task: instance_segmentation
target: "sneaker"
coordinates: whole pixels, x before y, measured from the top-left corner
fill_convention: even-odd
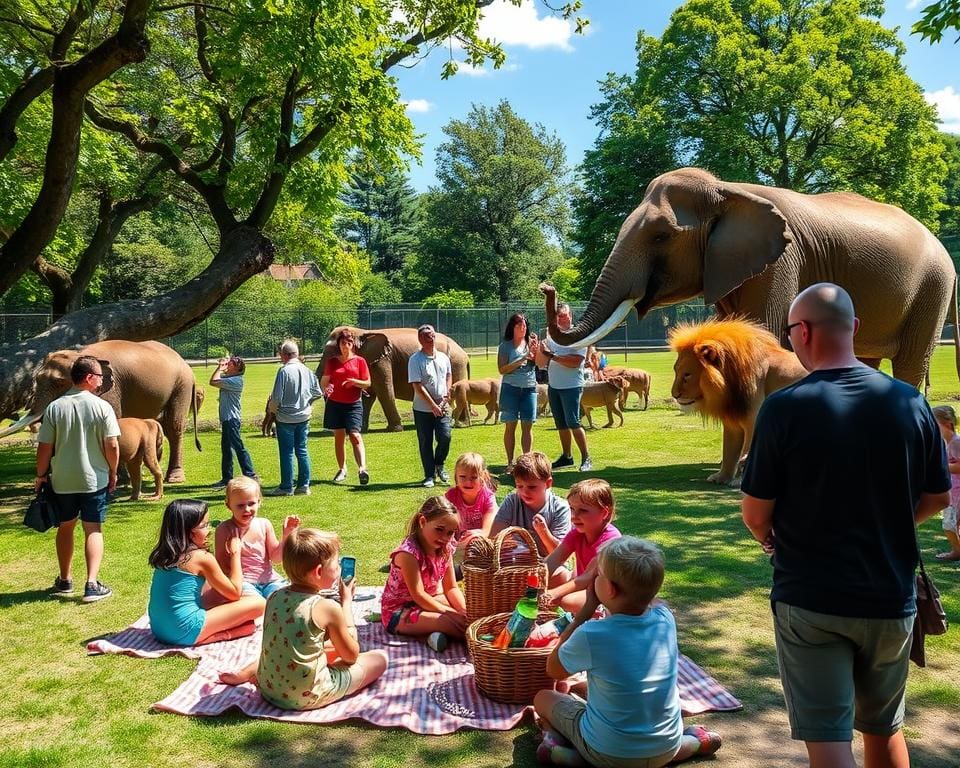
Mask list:
[[[210,488],[215,490],[220,489],[225,489],[227,485],[227,481],[221,480],[210,485]]]
[[[73,595],[74,587],[72,579],[62,579],[58,576],[56,576],[53,585],[50,590],[50,595]]]
[[[339,483],[344,481],[347,477],[347,472],[345,467],[339,469],[333,478],[333,483]]]
[[[443,652],[446,648],[448,644],[448,638],[443,632],[436,631],[427,636],[426,645],[436,652],[439,653]]]
[[[436,480],[445,485],[450,485],[450,480],[449,475],[445,469],[442,467],[436,470]]]
[[[360,484],[362,486],[368,485],[370,478],[369,473],[365,470],[361,470],[358,475]]]
[[[575,462],[574,461],[573,456],[561,455],[558,459],[551,463],[551,469],[557,469],[574,466]]]
[[[592,459],[588,456],[583,459],[583,460],[579,467],[579,472],[584,472],[591,471],[593,468]]]
[[[266,496],[275,497],[279,497],[292,496],[294,493],[293,489],[285,489],[281,487],[277,487],[272,489],[271,489],[265,493]]]
[[[87,582],[85,588],[82,602],[87,603],[95,602],[112,596],[112,589],[98,581],[94,582]]]
[[[697,756],[706,756],[711,755],[718,751],[722,744],[722,740],[719,734],[709,730],[701,725],[693,725],[684,729],[683,734],[696,737],[700,743],[699,750],[694,754]]]
[[[427,488],[433,488],[435,484],[434,478],[430,477],[431,478],[426,478],[421,482],[422,487]]]
[[[514,466],[513,462],[509,462],[506,466],[503,474],[512,475]]]
[[[304,495],[308,496],[312,493],[309,485],[303,485],[298,487],[294,490],[295,495]]]

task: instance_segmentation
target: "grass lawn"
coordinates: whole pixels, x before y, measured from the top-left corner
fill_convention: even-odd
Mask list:
[[[207,719],[150,713],[150,704],[164,697],[188,676],[194,662],[182,659],[141,660],[115,656],[86,657],[85,641],[123,628],[145,611],[150,574],[145,558],[155,543],[163,503],[117,502],[110,507],[102,579],[116,590],[111,599],[91,605],[44,595],[56,572],[53,531],[38,535],[20,525],[34,474],[34,449],[27,441],[7,441],[0,445],[0,630],[5,652],[0,659],[0,679],[6,680],[0,700],[0,768],[100,768],[235,766],[239,768],[330,766],[535,766],[534,728],[528,723],[506,733],[464,731],[447,737],[427,737],[357,725],[315,727],[260,721],[236,715]],[[743,712],[696,717],[724,735],[725,742],[714,763],[729,766],[805,765],[803,745],[790,741],[777,671],[768,598],[771,568],[739,519],[739,491],[707,484],[703,479],[719,465],[720,429],[680,415],[668,403],[673,355],[662,352],[632,356],[628,362],[653,374],[651,409],[640,412],[633,394],[623,428],[588,433],[596,474],[614,485],[621,531],[654,539],[666,552],[667,574],[663,595],[678,617],[681,650],[704,667],[744,702]],[[379,569],[402,536],[406,522],[429,492],[416,484],[421,475],[411,423],[403,433],[382,433],[382,413],[375,407],[373,430],[366,438],[372,484],[360,490],[352,463],[347,486],[328,483],[335,471],[332,440],[316,426],[309,442],[316,485],[312,497],[268,498],[261,511],[277,525],[284,515],[297,511],[308,525],[339,531],[347,553],[357,556],[360,583],[384,583]],[[914,766],[957,766],[960,745],[956,714],[960,706],[960,632],[955,627],[943,637],[928,639],[928,668],[910,670],[906,729]],[[209,500],[214,520],[227,516],[221,495],[205,487],[219,478],[219,434],[208,426],[216,422],[216,395],[208,386],[201,454],[186,443],[187,484],[167,487],[167,499],[190,496]],[[267,487],[279,481],[275,443],[255,428],[276,369],[275,364],[250,365],[242,408],[249,421],[244,438]],[[960,624],[959,566],[935,561],[933,554],[945,545],[938,519],[924,524],[919,536],[930,574],[940,588],[951,623]],[[477,426],[454,431],[452,454],[469,449],[482,452],[496,469],[502,468],[502,428]],[[934,404],[960,399],[952,348],[938,349],[932,373]],[[534,446],[554,457],[560,445],[549,418],[534,428]],[[472,377],[494,375],[495,360],[474,358]],[[579,476],[567,469],[556,476],[556,490],[562,494]],[[82,552],[75,555],[75,577],[83,581]],[[205,385],[211,369],[197,368],[197,381]]]

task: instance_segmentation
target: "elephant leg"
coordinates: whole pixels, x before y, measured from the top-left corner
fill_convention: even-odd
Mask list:
[[[707,481],[713,483],[735,485],[736,470],[744,447],[744,431],[740,424],[723,423],[723,444],[721,465],[719,471],[708,476]]]
[[[145,448],[143,462],[151,472],[154,480],[154,492],[150,499],[155,500],[159,499],[163,497],[163,476],[159,461],[153,444],[149,440]]]
[[[608,418],[608,422],[604,426],[604,428],[611,428],[614,422],[613,417],[614,407],[615,409],[616,396],[609,401],[606,406]]]
[[[612,406],[614,414],[618,416],[619,420],[619,427],[622,427],[624,423],[624,418],[622,409],[619,406],[619,402],[614,402]]]
[[[142,481],[141,467],[142,453],[138,452],[126,465],[129,473],[131,486],[131,492],[130,501],[137,501],[140,497]]]
[[[366,432],[369,431],[369,421],[372,408],[377,399],[377,395],[373,392],[372,388],[367,390],[370,394],[361,398],[362,402],[362,432]]]
[[[396,403],[391,369],[388,360],[385,359],[386,364],[386,372],[379,370],[371,372],[373,388],[379,399],[387,421],[387,431],[403,431],[403,426]]]

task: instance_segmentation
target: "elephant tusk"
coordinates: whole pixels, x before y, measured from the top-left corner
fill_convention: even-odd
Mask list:
[[[42,418],[42,414],[33,414],[29,413],[10,426],[0,430],[0,439],[18,432],[39,420]]]
[[[592,332],[569,346],[577,348],[583,348],[595,343],[603,338],[618,326],[628,315],[640,298],[635,299],[631,298],[622,301],[606,321],[599,326]]]

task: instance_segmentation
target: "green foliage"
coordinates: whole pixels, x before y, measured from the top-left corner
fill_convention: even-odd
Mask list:
[[[921,35],[921,39],[927,39],[932,43],[939,43],[944,32],[950,29],[960,32],[960,0],[940,0],[923,8],[921,14],[921,18],[912,26],[912,33]],[[954,39],[955,45],[960,39],[960,35]]]
[[[465,120],[452,120],[443,130],[449,139],[437,149],[437,174],[440,185],[423,198],[424,223],[415,270],[426,283],[428,291],[438,288],[456,288],[471,292],[477,301],[505,300],[528,295],[537,283],[552,272],[560,260],[559,250],[552,243],[564,235],[568,220],[568,187],[564,144],[539,125],[532,125],[516,114],[508,102],[502,101],[495,107],[473,106]]]
[[[580,270],[580,260],[576,258],[569,258],[556,268],[550,277],[550,282],[557,290],[558,295],[568,302],[583,298],[578,288],[581,279]]]
[[[473,295],[468,291],[450,289],[448,290],[435,293],[424,299],[421,306],[424,308],[451,309],[464,309],[474,307],[474,302]]]
[[[403,298],[402,291],[384,275],[370,272],[365,278],[360,288],[360,306],[364,307],[382,304],[396,304],[402,302]]]
[[[946,179],[944,183],[943,209],[940,213],[939,224],[939,236],[955,250],[960,251],[960,136],[948,134],[941,134],[941,139],[945,148],[944,159],[947,165],[948,170]]]
[[[691,0],[675,11],[660,40],[641,34],[638,38],[638,68],[634,79],[615,86],[616,97],[653,110],[654,117],[666,121],[665,131],[680,162],[707,167],[724,179],[765,183],[807,192],[847,189],[902,207],[927,224],[935,227],[945,172],[934,109],[924,102],[920,87],[906,75],[901,60],[905,49],[894,33],[878,23],[882,7],[876,0]],[[615,125],[611,135],[623,132]]]

